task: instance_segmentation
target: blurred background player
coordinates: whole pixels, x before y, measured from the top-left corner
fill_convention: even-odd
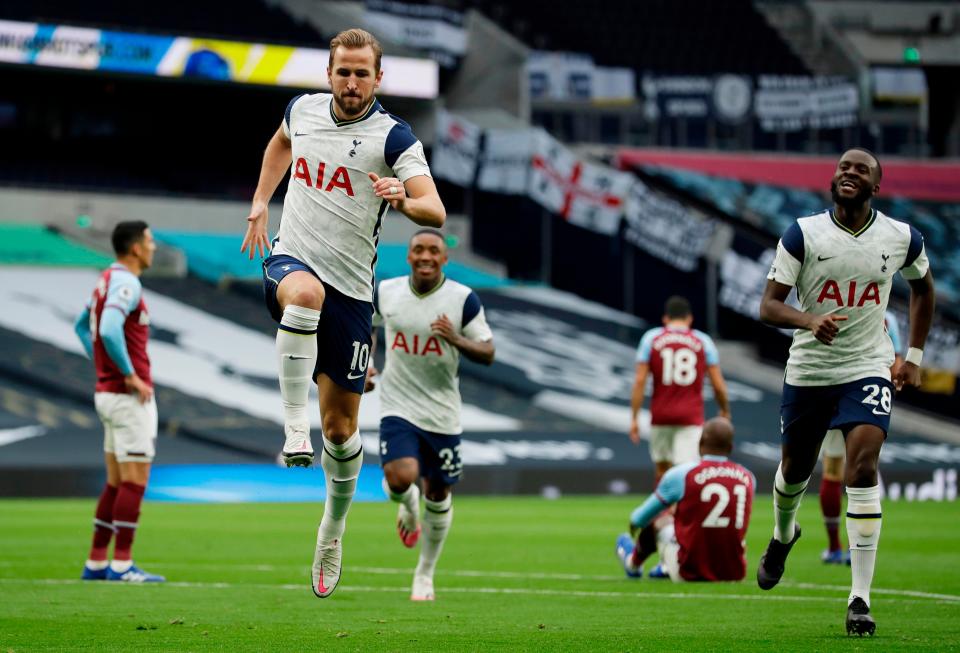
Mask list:
[[[112,233],[112,243],[117,259],[101,276],[88,303],[75,322],[75,331],[96,367],[95,408],[104,428],[104,456],[107,478],[96,508],[92,546],[82,574],[83,580],[106,580],[138,583],[165,581],[164,577],[144,572],[133,563],[131,550],[155,449],[158,420],[147,349],[149,317],[138,277],[151,265],[156,248],[152,233],[144,221],[130,221],[117,224]],[[113,561],[108,563],[108,547],[115,534]]]
[[[641,578],[644,560],[656,550],[659,554],[661,563],[673,581],[741,581],[746,573],[745,540],[750,518],[755,487],[755,476],[743,466],[728,459],[733,447],[733,425],[726,417],[715,417],[704,425],[699,443],[700,461],[691,461],[676,465],[665,473],[653,494],[631,514],[630,522],[631,534],[622,534],[617,538],[616,552],[628,577]],[[675,515],[669,511],[676,505]]]
[[[845,152],[839,160],[831,183],[834,209],[800,219],[786,229],[780,241],[760,306],[760,319],[775,327],[796,329],[786,368],[781,408],[782,459],[774,480],[775,529],[757,572],[758,586],[769,591],[783,576],[786,557],[802,532],[794,520],[827,430],[841,429],[846,441],[847,530],[851,553],[852,583],[846,619],[847,634],[874,634],[876,624],[870,613],[870,593],[881,526],[881,506],[877,472],[880,451],[888,431],[894,389],[919,385],[922,351],[932,320],[935,302],[932,278],[921,233],[910,225],[889,218],[871,207],[870,199],[878,193],[883,171],[875,154],[858,147]],[[883,326],[893,276],[899,270],[910,286],[910,347],[891,384],[890,368],[894,360],[893,345]],[[797,288],[801,311],[784,303],[793,287]]]
[[[714,342],[707,334],[692,328],[693,316],[689,300],[674,295],[667,300],[662,319],[664,326],[649,330],[642,337],[636,354],[636,375],[631,398],[631,420],[629,436],[633,443],[639,445],[641,438],[639,415],[643,404],[648,373],[654,377],[650,411],[651,416],[650,453],[655,466],[655,484],[672,465],[696,460],[704,416],[703,387],[704,371],[709,375],[720,417],[731,418],[726,386],[719,364],[719,356]]]
[[[842,431],[833,428],[825,436],[821,451],[823,464],[821,485],[819,494],[820,504],[828,539],[828,547],[821,555],[821,560],[827,564],[850,564],[849,552],[840,546],[839,527],[842,504],[843,468],[845,453],[845,444]],[[888,310],[884,318],[884,325],[894,349],[894,362],[890,369],[891,378],[895,378],[903,359],[901,353],[902,347],[898,322],[894,313]]]
[[[447,250],[442,233],[432,229],[422,229],[411,238],[407,257],[411,270],[410,275],[380,282],[374,301],[376,325],[384,327],[386,351],[381,386],[380,454],[385,477],[384,488],[391,500],[399,504],[397,526],[402,544],[412,549],[423,534],[419,560],[415,571],[411,600],[434,600],[433,574],[453,518],[451,488],[461,477],[459,365],[460,355],[487,366],[493,363],[495,352],[493,337],[478,296],[468,287],[446,278],[442,270],[447,261]],[[424,507],[421,526],[419,477],[423,479]],[[368,369],[368,387],[372,387],[376,369]]]
[[[382,79],[380,43],[367,31],[352,29],[341,32],[331,41],[328,74],[331,92],[297,96],[288,104],[282,123],[267,146],[242,248],[251,257],[268,249],[268,203],[288,168],[291,172],[279,233],[263,266],[266,303],[279,325],[276,342],[286,438],[282,453],[288,465],[309,466],[314,461],[306,407],[310,380],[317,382],[323,433],[321,464],[325,472],[327,499],[318,534],[311,587],[318,598],[330,596],[339,582],[345,521],[362,463],[362,448],[357,419],[370,354],[373,283],[372,270],[382,221],[388,205],[420,225],[442,226],[446,216],[420,143],[406,124],[385,111],[374,95]]]

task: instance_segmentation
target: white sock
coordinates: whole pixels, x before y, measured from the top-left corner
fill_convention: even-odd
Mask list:
[[[433,578],[435,567],[453,519],[452,494],[446,497],[443,501],[437,502],[426,499],[422,519],[421,551],[416,571],[416,575],[423,575]]]
[[[114,560],[110,562],[110,567],[113,572],[121,574],[129,570],[132,565],[132,560],[128,560],[120,561]]]
[[[86,562],[86,567],[91,570],[98,571],[106,569],[110,562],[106,560],[93,561],[88,559]]]
[[[848,487],[846,491],[848,499],[847,505],[846,524],[850,548],[852,579],[851,592],[849,596],[849,603],[856,597],[862,598],[870,606],[870,592],[882,522],[879,485],[867,488]]]
[[[326,542],[341,538],[345,528],[345,520],[354,495],[363,459],[362,441],[358,430],[345,442],[337,446],[324,437],[322,441],[321,466],[325,473],[326,493],[325,507],[318,533],[318,540]]]
[[[279,382],[283,403],[285,424],[298,424],[309,423],[306,408],[309,389],[317,357],[317,343],[316,334],[321,311],[298,306],[291,305],[285,307],[276,338],[276,351],[278,358]]]
[[[774,499],[775,522],[774,529],[774,538],[783,543],[789,543],[795,535],[795,517],[808,484],[809,478],[801,483],[789,484],[785,481],[779,466],[775,476]]]
[[[382,485],[385,492],[392,501],[404,505],[411,514],[415,516],[419,515],[420,489],[416,483],[411,483],[409,487],[402,493],[394,493],[384,478]]]

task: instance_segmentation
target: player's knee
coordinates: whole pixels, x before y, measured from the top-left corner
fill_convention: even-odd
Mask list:
[[[344,444],[357,430],[356,420],[350,420],[348,417],[333,415],[324,416],[322,425],[323,437],[335,444]]]
[[[856,487],[871,486],[876,484],[878,465],[878,461],[876,457],[868,453],[862,453],[852,457],[847,461],[846,472],[846,485]]]
[[[417,475],[416,470],[408,466],[397,467],[388,465],[384,470],[384,475],[387,483],[391,491],[397,494],[405,492],[417,479]]]
[[[427,500],[438,502],[444,501],[450,494],[450,486],[440,486],[438,487],[429,487],[426,491],[424,495]]]
[[[284,309],[288,306],[299,306],[316,310],[320,310],[323,304],[324,298],[324,290],[322,285],[318,282],[314,283],[299,283],[286,287],[281,287],[281,291],[278,295],[278,299]]]
[[[880,524],[880,520],[875,518],[863,519],[854,519],[848,518],[853,523],[851,523],[858,537],[865,539],[873,537],[877,531]]]

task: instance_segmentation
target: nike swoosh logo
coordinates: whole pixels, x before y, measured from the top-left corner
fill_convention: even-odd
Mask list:
[[[890,412],[883,411],[879,411],[875,408],[871,410],[874,415],[883,416],[888,416]]]
[[[288,358],[292,360],[306,360],[312,357],[308,356],[290,355],[289,356],[288,354]]]
[[[317,584],[317,591],[321,594],[327,593],[327,589],[323,583],[323,566],[321,562],[319,577]]]
[[[298,136],[309,135],[309,132],[305,132],[303,133],[299,132],[295,132],[294,136]]]
[[[354,380],[363,377],[367,373],[363,372],[357,374],[349,373],[347,374],[347,378],[351,380]]]
[[[818,261],[822,262],[825,261],[829,260],[836,257],[836,256],[827,257],[823,257],[818,255]]]

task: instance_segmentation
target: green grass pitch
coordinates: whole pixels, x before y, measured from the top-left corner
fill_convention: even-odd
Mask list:
[[[758,497],[749,536],[749,577],[742,584],[677,584],[623,578],[612,547],[638,497],[546,499],[534,498],[456,498],[454,524],[436,575],[437,600],[433,603],[411,603],[408,592],[417,552],[403,549],[394,531],[395,508],[390,503],[358,504],[352,508],[345,538],[344,574],[335,595],[322,601],[312,597],[307,578],[321,506],[301,504],[193,505],[146,503],[135,548],[137,562],[172,581],[160,586],[130,586],[78,580],[91,532],[93,500],[12,500],[0,502],[0,651],[206,651],[449,651],[754,651],[931,651],[960,650],[960,522],[956,504],[886,503],[873,600],[878,629],[874,639],[846,638],[843,627],[849,569],[823,566],[817,559],[825,541],[815,498],[807,498],[800,515],[805,533],[789,559],[784,582],[772,592],[760,592],[752,577],[772,527],[770,497]]]

